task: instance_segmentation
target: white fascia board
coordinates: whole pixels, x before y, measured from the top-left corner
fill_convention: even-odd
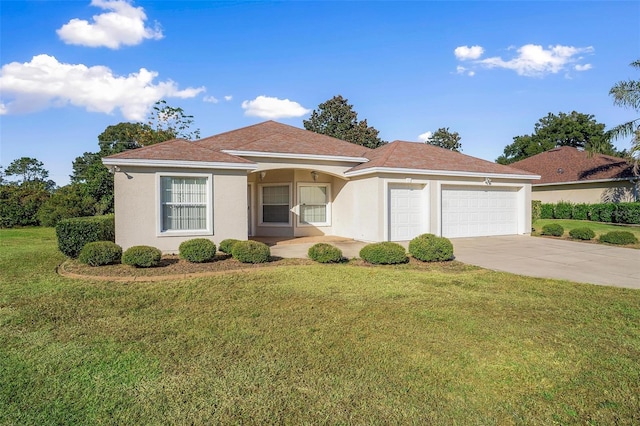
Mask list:
[[[369,159],[362,157],[336,156],[311,154],[287,153],[253,151],[226,150],[222,150],[220,151],[232,155],[243,157],[275,158],[293,159],[302,160],[336,161],[359,163],[364,163],[369,161]]]
[[[254,163],[250,164],[244,163],[214,162],[186,161],[170,160],[129,159],[115,159],[103,158],[102,161],[105,166],[128,166],[151,167],[156,167],[161,166],[166,167],[208,169],[224,169],[247,170],[255,170],[258,166]]]
[[[597,183],[618,182],[622,182],[626,181],[631,183],[632,178],[612,178],[608,179],[588,180],[564,182],[549,183],[539,184],[533,184],[532,186],[536,187],[549,186],[572,185],[580,184]]]
[[[394,168],[375,167],[349,172],[345,172],[345,176],[350,177],[359,176],[368,174],[379,173],[405,174],[428,175],[433,175],[459,177],[499,178],[518,179],[524,179],[531,180],[540,179],[540,176],[536,175],[503,174],[497,173],[485,173],[479,172],[457,171],[434,170],[418,169]]]

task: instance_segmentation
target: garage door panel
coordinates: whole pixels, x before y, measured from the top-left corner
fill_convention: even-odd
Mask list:
[[[517,190],[509,188],[442,188],[442,234],[446,237],[462,237],[517,234],[518,226],[518,213]]]
[[[426,219],[426,214],[423,201],[423,185],[398,185],[389,187],[389,236],[391,241],[399,241],[410,240],[421,233]]]

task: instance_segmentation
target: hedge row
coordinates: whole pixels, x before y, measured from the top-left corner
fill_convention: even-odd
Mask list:
[[[620,203],[584,204],[575,204],[568,202],[561,202],[553,204],[534,201],[532,204],[532,218],[534,221],[539,218],[544,219],[563,219],[586,220],[598,222],[626,224],[640,224],[640,202]]]
[[[60,251],[67,256],[77,258],[81,250],[87,243],[101,241],[108,241],[115,242],[115,223],[113,214],[104,216],[86,217],[61,220],[56,227],[56,234]]]

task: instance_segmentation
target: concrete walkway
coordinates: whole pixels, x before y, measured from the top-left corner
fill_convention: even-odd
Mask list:
[[[564,279],[576,282],[640,289],[640,250],[615,247],[606,245],[585,243],[526,236],[499,236],[493,237],[459,238],[453,240],[455,260],[489,269],[534,277]],[[320,237],[318,238],[298,238],[291,240],[260,239],[270,245],[272,255],[287,258],[306,258],[308,249],[317,242],[327,242],[340,248],[346,258],[358,257],[360,249],[367,243],[336,237]],[[409,242],[402,243],[406,248]]]

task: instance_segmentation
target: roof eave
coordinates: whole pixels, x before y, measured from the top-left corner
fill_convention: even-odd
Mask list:
[[[357,163],[359,164],[368,162],[369,159],[362,157],[340,156],[327,155],[311,154],[291,153],[270,152],[256,151],[230,150],[220,150],[224,153],[241,157],[275,158],[301,160],[332,161]]]
[[[202,161],[167,160],[151,159],[129,159],[107,158],[103,158],[102,161],[105,166],[125,166],[148,167],[156,167],[160,166],[176,168],[220,169],[245,170],[257,170],[257,164],[253,163],[212,162]]]
[[[511,174],[478,172],[460,171],[434,170],[398,168],[378,167],[372,167],[359,170],[345,172],[345,176],[352,177],[377,173],[411,174],[424,175],[436,175],[456,177],[480,177],[518,179],[535,180],[541,177],[537,175],[533,175]]]
[[[558,182],[544,183],[534,184],[532,185],[538,187],[543,186],[571,185],[591,183],[598,183],[615,182],[628,181],[631,183],[638,182],[638,178],[630,177],[625,178],[612,178],[592,180],[585,180],[565,182]]]

